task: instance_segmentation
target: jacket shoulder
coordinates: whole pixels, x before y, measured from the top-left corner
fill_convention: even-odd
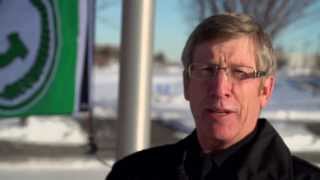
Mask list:
[[[181,155],[182,151],[178,144],[169,144],[171,145],[166,145],[155,147],[140,151],[137,152],[125,157],[117,162],[120,164],[139,164],[139,166],[147,165],[151,162],[153,163],[166,161],[168,160],[172,161],[176,159]]]
[[[144,150],[137,152],[125,157],[114,164],[110,173],[107,178],[107,180],[120,179],[135,179],[135,178],[139,179],[143,177],[154,177],[157,173],[161,172],[166,173],[171,170],[179,166],[181,157],[182,157],[183,151],[178,142],[177,144],[165,145]]]
[[[293,156],[293,171],[295,179],[298,180],[302,179],[305,180],[316,180],[320,179],[320,168],[308,162],[307,161],[295,156]]]

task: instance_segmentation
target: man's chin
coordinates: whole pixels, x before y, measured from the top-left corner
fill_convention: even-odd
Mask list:
[[[229,144],[233,142],[236,132],[233,127],[226,126],[219,124],[214,124],[212,128],[211,133],[212,140],[215,140],[220,142],[221,143],[225,144]]]

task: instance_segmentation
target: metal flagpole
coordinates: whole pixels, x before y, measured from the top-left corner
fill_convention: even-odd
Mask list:
[[[118,113],[117,149],[116,158],[119,159],[126,155],[136,151],[141,150],[149,146],[150,142],[150,113],[151,79],[152,73],[151,73],[153,45],[153,31],[154,5],[153,0],[124,0],[122,8],[122,23],[121,46],[120,69],[120,79]]]
[[[87,25],[87,37],[86,44],[87,48],[86,59],[87,60],[85,64],[87,67],[88,94],[88,110],[87,115],[88,121],[87,125],[88,129],[88,133],[89,149],[87,153],[90,154],[96,154],[98,150],[98,148],[95,136],[94,119],[93,111],[92,96],[92,81],[92,69],[93,65],[94,53],[93,52],[95,47],[94,44],[95,30],[95,26],[96,0],[90,0],[92,1],[87,1],[87,6],[88,4],[87,11],[87,16],[88,20]]]

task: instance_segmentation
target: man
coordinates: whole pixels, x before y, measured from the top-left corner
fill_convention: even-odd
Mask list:
[[[147,179],[176,180],[199,180],[203,179],[250,180],[313,180],[320,179],[320,173],[319,169],[305,161],[293,156],[281,138],[266,119],[259,119],[260,110],[269,102],[275,83],[275,77],[276,63],[272,46],[268,36],[257,23],[248,16],[241,14],[223,14],[210,17],[201,22],[192,33],[187,42],[182,55],[185,99],[188,100],[195,120],[196,130],[190,135],[176,144],[153,148],[133,154],[117,162],[106,180],[124,179],[141,180]]]

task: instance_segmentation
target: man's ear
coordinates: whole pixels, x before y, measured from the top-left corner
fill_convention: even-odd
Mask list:
[[[189,100],[188,88],[189,82],[189,78],[186,70],[184,70],[183,73],[183,82],[184,92],[184,96],[186,100]]]
[[[268,103],[269,102],[273,92],[275,85],[275,83],[276,79],[274,75],[272,75],[262,80],[260,90],[260,104],[261,108],[265,107]]]

